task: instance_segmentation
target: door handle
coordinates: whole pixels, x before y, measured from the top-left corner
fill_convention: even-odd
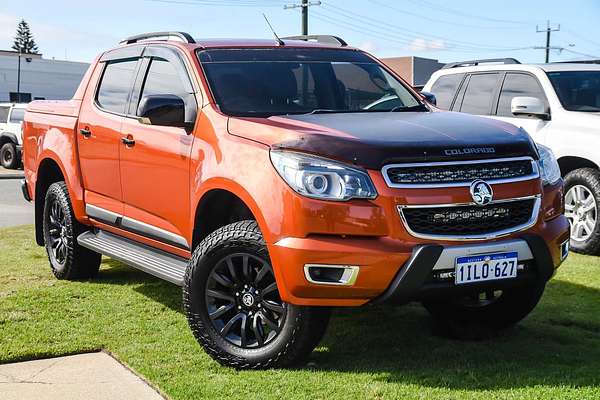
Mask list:
[[[131,146],[135,145],[135,140],[131,138],[127,137],[123,137],[121,140],[123,144],[125,144],[127,146]]]
[[[85,129],[80,129],[80,134],[87,138],[91,137],[92,132],[88,129],[87,128]]]

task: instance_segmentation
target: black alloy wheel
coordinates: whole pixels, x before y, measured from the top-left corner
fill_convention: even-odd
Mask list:
[[[190,328],[197,340],[211,357],[223,365],[240,369],[261,369],[290,366],[306,361],[325,333],[331,311],[324,307],[311,307],[284,303],[280,295],[267,247],[256,221],[246,220],[229,224],[212,232],[196,246],[186,272],[183,288],[183,304]]]
[[[267,261],[249,253],[234,253],[226,256],[220,260],[210,274],[206,285],[206,305],[208,313],[214,327],[226,340],[235,345],[244,348],[257,348],[269,343],[278,335],[285,321],[286,313],[286,306],[279,297],[274,275],[271,266]]]
[[[68,231],[66,216],[62,208],[58,198],[54,198],[50,204],[48,217],[48,223],[49,255],[58,266],[64,266],[67,259],[68,245],[67,239]]]
[[[56,182],[49,187],[45,195],[43,217],[43,231],[45,247],[53,274],[57,279],[86,279],[93,278],[98,272],[101,260],[101,255],[81,246],[77,242],[77,237],[90,228],[79,223],[76,219],[65,182]]]

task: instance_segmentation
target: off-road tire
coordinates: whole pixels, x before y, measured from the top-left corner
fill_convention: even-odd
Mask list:
[[[493,337],[503,331],[512,327],[529,314],[536,306],[543,294],[545,286],[542,282],[531,285],[526,285],[504,290],[500,296],[491,303],[478,307],[464,305],[462,299],[443,299],[424,301],[423,304],[433,318],[435,333],[455,339],[472,340],[479,340]]]
[[[594,230],[587,240],[583,241],[570,240],[570,247],[573,251],[584,254],[596,255],[600,255],[600,210],[597,208],[600,208],[600,171],[592,168],[580,168],[568,173],[565,178],[565,195],[574,185],[581,185],[586,187],[594,197],[596,202],[596,222]]]
[[[4,168],[9,169],[17,169],[20,163],[20,161],[17,156],[18,154],[15,144],[11,142],[6,143],[0,147],[0,163]]]
[[[92,278],[97,275],[101,261],[101,255],[81,246],[77,242],[77,237],[88,229],[76,220],[73,211],[67,187],[65,183],[61,181],[52,184],[46,192],[43,215],[43,232],[46,251],[49,259],[51,268],[54,275],[57,279],[72,280],[87,279]],[[60,262],[53,249],[52,244],[54,241],[51,230],[56,229],[51,220],[52,207],[60,207],[61,216],[64,216],[63,229],[64,233],[61,239],[65,248],[64,255],[64,261]]]
[[[205,351],[220,364],[238,369],[264,369],[290,366],[305,361],[325,333],[331,311],[327,308],[298,306],[286,304],[286,316],[278,335],[271,341],[258,348],[244,348],[233,344],[222,336],[213,325],[207,310],[206,290],[207,280],[218,262],[225,256],[242,252],[258,256],[270,265],[270,261],[266,245],[256,222],[251,220],[233,223],[218,229],[205,238],[194,251],[186,272],[183,289],[183,306],[192,332]]]

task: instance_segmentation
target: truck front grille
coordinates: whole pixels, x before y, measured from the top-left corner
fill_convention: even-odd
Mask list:
[[[497,201],[484,206],[469,204],[433,206],[398,206],[402,219],[408,231],[415,236],[427,238],[446,239],[457,239],[464,240],[497,237],[527,228],[535,224],[539,210],[540,200],[538,196],[528,198]]]
[[[453,162],[445,162],[421,164],[394,164],[383,167],[384,178],[390,187],[446,186],[455,186],[468,185],[476,179],[481,179],[490,183],[509,182],[538,178],[537,164],[529,157],[520,157],[518,158]]]

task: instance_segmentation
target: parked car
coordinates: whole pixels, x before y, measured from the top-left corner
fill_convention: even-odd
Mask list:
[[[578,252],[600,255],[600,169],[600,64],[557,63],[536,65],[521,64],[514,59],[479,60],[450,64],[433,74],[423,89],[436,95],[439,108],[486,116],[509,122],[527,130],[536,142],[549,147],[556,155],[566,187],[566,215],[571,225],[571,247]]]
[[[10,169],[17,169],[21,164],[21,152],[22,148],[21,127],[27,104],[0,103],[0,165],[5,168]]]
[[[269,40],[198,40],[183,32],[138,35],[99,56],[90,68],[72,100],[59,102],[35,101],[27,109],[24,126],[25,197],[35,202],[36,242],[46,247],[52,271],[58,279],[89,279],[99,272],[101,253],[183,287],[183,306],[192,332],[209,355],[222,364],[238,368],[265,368],[291,365],[305,359],[324,335],[332,307],[422,301],[437,323],[450,335],[476,337],[507,329],[529,314],[543,294],[546,283],[568,254],[569,225],[563,214],[562,180],[551,151],[534,143],[525,131],[505,122],[436,110],[380,61],[332,36],[306,36]],[[391,94],[399,99],[389,108],[366,108]]]

